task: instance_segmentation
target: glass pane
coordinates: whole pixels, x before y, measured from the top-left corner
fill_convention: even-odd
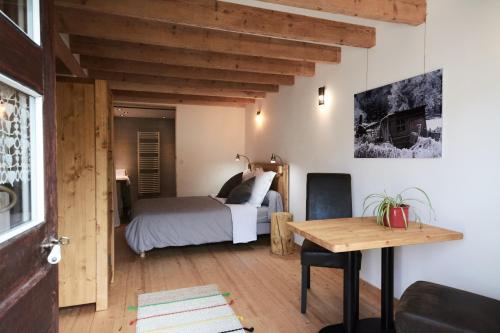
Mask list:
[[[29,36],[33,39],[34,29],[33,4],[33,0],[0,0],[0,11],[2,12],[11,20],[23,31]]]
[[[31,194],[32,190],[31,177],[31,154],[30,150],[31,142],[31,109],[34,103],[33,98],[5,84],[0,81],[0,235],[32,219],[32,209]]]

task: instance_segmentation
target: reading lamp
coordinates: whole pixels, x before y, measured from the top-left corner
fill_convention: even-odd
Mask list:
[[[271,164],[276,164],[277,161],[275,160],[277,159],[279,160],[279,164],[284,164],[282,158],[278,155],[274,153],[272,153],[270,161]]]
[[[248,166],[249,170],[250,168],[251,163],[249,158],[245,155],[237,153],[235,159],[235,161],[239,162],[241,157],[245,158],[247,161]]]

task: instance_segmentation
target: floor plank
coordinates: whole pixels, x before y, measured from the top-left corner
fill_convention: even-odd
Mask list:
[[[308,295],[308,311],[306,315],[300,314],[300,263],[297,249],[294,254],[283,257],[270,254],[269,238],[265,237],[254,243],[242,245],[236,245],[225,243],[177,248],[167,248],[148,252],[145,259],[141,259],[129,249],[124,239],[124,229],[122,225],[115,234],[116,256],[115,281],[110,287],[109,310],[95,313],[95,305],[85,305],[60,309],[60,333],[113,332],[135,332],[135,327],[128,324],[135,318],[135,312],[127,310],[128,305],[137,305],[137,295],[142,293],[216,283],[221,291],[229,291],[234,302],[233,308],[235,313],[244,317],[244,326],[253,326],[257,332],[275,333],[282,332],[316,332],[325,325],[340,322],[342,318],[342,270],[322,268],[311,268],[311,288]],[[379,315],[380,291],[362,281],[360,289],[360,318]]]

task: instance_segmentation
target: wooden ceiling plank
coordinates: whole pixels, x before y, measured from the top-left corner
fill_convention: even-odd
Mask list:
[[[73,75],[77,77],[86,77],[87,75],[80,65],[79,63],[69,48],[64,42],[61,37],[57,32],[54,37],[54,41],[56,56],[64,65],[70,72]]]
[[[83,8],[99,12],[159,21],[245,33],[317,43],[336,44],[369,48],[375,46],[375,28],[345,23],[288,13],[214,0],[171,0],[167,1],[147,0],[143,1],[131,0],[87,0],[83,2],[79,0],[60,0],[55,3],[61,7]]]
[[[83,67],[90,70],[105,70],[114,72],[135,74],[154,75],[176,78],[196,79],[207,80],[213,80],[230,82],[249,83],[277,85],[294,85],[294,76],[260,73],[215,69],[168,65],[156,63],[151,63],[139,61],[134,61],[84,56],[80,56],[80,62]]]
[[[207,96],[233,97],[250,98],[265,98],[266,93],[264,92],[243,91],[214,88],[204,88],[182,87],[172,85],[152,84],[136,82],[112,81],[108,81],[109,85],[112,90],[124,90],[146,92],[152,92],[172,94],[200,95]]]
[[[230,98],[224,97],[204,96],[173,94],[152,93],[118,90],[113,90],[113,103],[123,105],[160,105],[164,106],[181,104],[190,105],[228,106],[231,107],[244,107],[247,105],[254,104],[256,100],[247,98]]]
[[[427,0],[371,0],[357,1],[353,0],[349,1],[343,0],[260,0],[265,2],[327,12],[390,22],[410,24],[416,26],[426,22],[426,14]]]
[[[279,86],[276,85],[230,82],[211,80],[184,79],[153,75],[133,74],[99,70],[89,70],[89,76],[93,78],[98,79],[113,81],[130,82],[161,85],[165,87],[168,86],[180,88],[205,88],[240,91],[267,92],[279,92]]]
[[[289,41],[280,39],[195,27],[155,21],[150,21],[127,17],[96,13],[84,10],[60,7],[57,12],[57,31],[70,34],[105,39],[154,45],[186,49],[244,55],[284,59],[331,63],[340,63],[341,51],[340,47],[294,41]]]
[[[315,64],[310,62],[237,55],[233,55],[220,53],[178,49],[124,42],[108,41],[85,37],[71,36],[71,44],[72,52],[82,55],[119,59],[150,62],[181,66],[185,66],[253,72],[286,75],[314,76]]]

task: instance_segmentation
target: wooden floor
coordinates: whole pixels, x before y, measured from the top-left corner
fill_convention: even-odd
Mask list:
[[[278,332],[316,332],[325,325],[340,322],[342,318],[342,271],[333,269],[321,268],[312,268],[307,315],[300,314],[300,265],[298,253],[284,257],[270,255],[269,237],[264,238],[255,243],[244,245],[236,245],[226,243],[178,248],[169,248],[148,252],[146,259],[141,259],[128,248],[124,239],[124,228],[120,227],[116,233],[116,261],[115,282],[111,285],[109,307],[107,311],[95,312],[95,305],[87,305],[60,309],[60,333],[109,332],[135,332],[135,327],[128,324],[135,318],[135,312],[126,310],[129,305],[136,305],[138,294],[149,292],[181,288],[214,283],[218,285],[220,290],[230,292],[234,303],[233,308],[236,314],[244,317],[243,325],[255,327],[255,331],[267,333]],[[360,318],[378,315],[380,294],[377,289],[361,281],[360,298]]]

